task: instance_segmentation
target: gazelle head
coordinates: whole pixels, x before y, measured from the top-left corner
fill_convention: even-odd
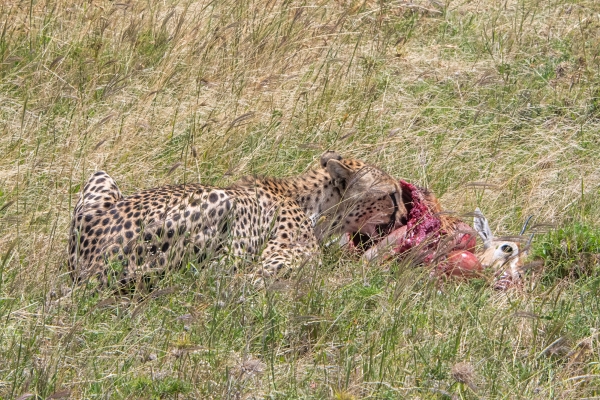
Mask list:
[[[520,240],[513,238],[496,238],[491,231],[488,221],[479,208],[475,210],[473,227],[483,241],[484,248],[476,254],[483,268],[494,270],[496,278],[494,287],[498,289],[505,289],[510,285],[521,281],[523,262],[534,234],[532,234],[526,242],[524,246]],[[520,236],[524,234],[531,216],[526,221],[521,231]]]

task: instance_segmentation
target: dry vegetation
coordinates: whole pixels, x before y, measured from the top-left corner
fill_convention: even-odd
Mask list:
[[[0,8],[0,398],[402,398],[571,398],[600,396],[600,314],[598,260],[600,237],[598,230],[600,171],[600,4],[594,0],[376,1],[216,1],[200,0],[130,1],[4,0]],[[173,271],[149,298],[119,297],[84,286],[73,290],[65,269],[68,222],[80,186],[94,170],[104,169],[116,178],[124,193],[155,186],[190,181],[225,185],[247,174],[292,175],[305,170],[327,148],[378,164],[394,175],[433,189],[447,208],[463,214],[481,206],[498,233],[514,234],[527,214],[559,230],[538,238],[535,253],[546,259],[547,272],[529,276],[525,288],[497,294],[483,281],[437,285],[425,270],[400,262],[367,269],[332,248],[324,251],[322,268],[308,267],[281,287],[257,292],[239,278],[215,269]]]

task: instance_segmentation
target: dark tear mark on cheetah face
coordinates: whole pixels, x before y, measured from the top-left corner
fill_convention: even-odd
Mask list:
[[[226,189],[194,184],[160,187],[123,197],[114,180],[103,171],[96,172],[88,181],[75,208],[71,226],[69,246],[69,266],[74,280],[85,280],[96,275],[105,286],[110,283],[131,284],[152,273],[160,273],[189,261],[197,262],[223,256],[233,258],[233,265],[242,262],[254,265],[253,274],[258,281],[290,270],[318,254],[318,242],[333,234],[357,232],[374,237],[401,224],[406,215],[401,190],[397,181],[379,169],[357,160],[345,159],[332,151],[321,156],[321,166],[298,177],[282,179],[266,178],[246,178]]]

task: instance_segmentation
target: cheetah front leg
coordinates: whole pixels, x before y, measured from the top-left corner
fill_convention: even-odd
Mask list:
[[[318,246],[316,240],[312,235],[301,241],[292,241],[288,239],[275,238],[268,241],[259,259],[259,265],[257,270],[250,274],[251,280],[255,286],[262,287],[278,278],[290,276],[291,272],[298,269],[318,254]]]

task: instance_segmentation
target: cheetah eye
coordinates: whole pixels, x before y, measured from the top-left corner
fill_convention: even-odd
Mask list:
[[[500,250],[505,253],[509,254],[513,252],[513,248],[509,245],[505,244],[500,247]]]

